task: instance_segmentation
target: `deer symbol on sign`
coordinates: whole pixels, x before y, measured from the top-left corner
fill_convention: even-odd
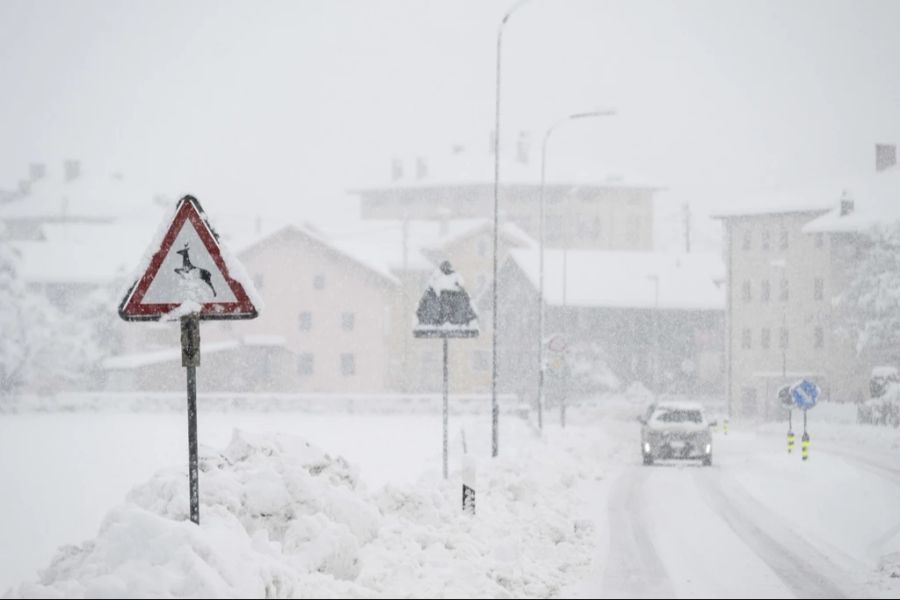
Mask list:
[[[182,267],[174,269],[176,273],[186,279],[199,279],[208,285],[212,291],[215,297],[217,294],[211,282],[211,272],[205,269],[197,267],[191,263],[189,256],[189,245],[186,243],[183,249],[176,252],[182,256]]]

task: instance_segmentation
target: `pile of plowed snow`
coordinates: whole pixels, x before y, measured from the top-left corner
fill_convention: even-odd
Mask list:
[[[597,544],[591,524],[572,519],[572,487],[584,478],[595,476],[570,454],[537,441],[516,454],[485,462],[479,478],[477,515],[462,514],[459,479],[446,483],[427,478],[409,489],[389,487],[370,494],[344,459],[331,457],[301,439],[280,435],[259,436],[237,431],[224,452],[203,451],[200,467],[201,526],[189,523],[188,486],[185,469],[164,470],[129,494],[125,503],[107,514],[95,539],[78,546],[63,547],[37,580],[10,591],[13,596],[32,597],[519,597],[549,597],[586,571]]]

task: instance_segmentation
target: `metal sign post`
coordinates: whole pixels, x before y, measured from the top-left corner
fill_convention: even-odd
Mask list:
[[[792,410],[794,406],[794,403],[791,391],[791,386],[785,385],[780,388],[777,393],[777,398],[788,412],[788,417],[787,448],[787,452],[790,454],[794,450],[795,438],[792,428]]]
[[[177,204],[169,225],[161,237],[153,242],[147,263],[141,267],[119,306],[119,316],[126,321],[180,320],[181,334],[182,366],[186,368],[187,382],[190,520],[199,526],[199,464],[198,451],[196,369],[200,364],[199,320],[249,319],[257,316],[259,310],[252,299],[255,293],[251,282],[242,280],[230,270],[218,237],[197,200],[186,195]]]
[[[452,268],[449,262],[444,261],[437,272],[433,275],[417,309],[418,323],[412,332],[416,338],[441,338],[443,343],[443,405],[442,466],[443,478],[447,479],[449,475],[448,454],[449,402],[449,338],[475,338],[479,333],[476,314],[472,308],[469,297],[463,286],[462,278]]]
[[[820,394],[820,389],[813,383],[807,380],[802,380],[791,386],[790,391],[794,404],[803,411],[803,434],[801,438],[801,456],[803,461],[807,461],[809,456],[810,438],[807,429],[807,414],[808,410],[814,407]]]
[[[199,322],[195,316],[190,316],[181,318],[182,365],[187,369],[188,434],[189,461],[190,513],[191,521],[199,525],[199,468],[197,430],[196,383],[196,368],[200,363],[200,347]]]

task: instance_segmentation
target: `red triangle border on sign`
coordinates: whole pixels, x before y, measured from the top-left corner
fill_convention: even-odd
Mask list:
[[[119,314],[122,319],[132,321],[158,320],[178,308],[180,304],[145,304],[141,302],[156,277],[177,236],[186,221],[190,221],[237,301],[204,303],[197,318],[204,320],[250,319],[258,316],[258,311],[241,283],[232,278],[221,252],[217,236],[209,224],[206,216],[197,199],[192,196],[186,196],[180,200],[171,223],[158,248],[152,257],[146,270],[131,286],[119,306]]]

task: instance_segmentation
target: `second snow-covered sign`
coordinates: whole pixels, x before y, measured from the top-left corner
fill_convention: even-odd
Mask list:
[[[472,308],[469,296],[463,287],[462,278],[452,267],[448,261],[444,261],[430,279],[428,286],[419,304],[416,315],[418,322],[414,329],[414,336],[421,338],[470,338],[477,337],[479,333],[477,316]]]
[[[251,299],[252,287],[242,282],[247,278],[234,272],[241,267],[229,260],[198,201],[193,196],[186,196],[179,201],[168,227],[152,246],[149,255],[119,307],[119,314],[123,319],[132,321],[157,320],[180,308],[184,312],[196,313],[196,317],[202,320],[217,319],[247,319],[256,317],[258,313],[255,304]]]

